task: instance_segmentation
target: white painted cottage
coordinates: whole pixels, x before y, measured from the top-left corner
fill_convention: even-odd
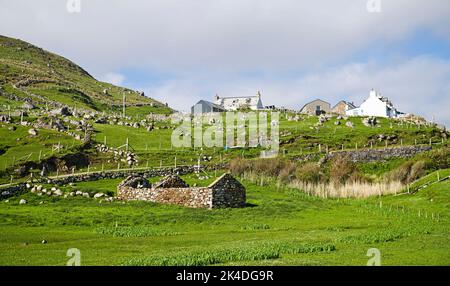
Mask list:
[[[376,91],[372,89],[370,92],[369,96],[359,107],[347,110],[345,115],[352,116],[373,116],[395,118],[405,113],[400,112],[395,108],[390,100],[386,97],[384,97]]]
[[[255,96],[232,97],[219,97],[217,94],[215,98],[215,103],[223,108],[228,111],[235,111],[241,109],[260,110],[264,109],[261,99],[261,95],[259,90]]]

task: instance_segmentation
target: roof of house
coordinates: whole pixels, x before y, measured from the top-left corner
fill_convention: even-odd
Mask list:
[[[223,106],[216,104],[205,100],[201,100],[197,102],[194,106],[195,108],[195,105],[202,104],[209,106],[212,108],[216,108],[221,110],[225,110]]]
[[[320,101],[329,105],[330,105],[331,108],[331,104],[330,103],[320,99],[316,99],[314,100],[313,100],[305,104],[304,105],[300,110],[301,111],[308,105],[316,101]]]
[[[332,107],[332,109],[336,108],[339,104],[343,103],[347,105],[348,107],[348,109],[353,109],[357,107],[352,103],[344,100],[340,100],[342,101],[339,101],[336,105]]]

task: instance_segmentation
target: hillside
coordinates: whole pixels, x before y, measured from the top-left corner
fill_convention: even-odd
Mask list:
[[[22,106],[25,101],[37,107],[55,107],[68,106],[74,109],[103,112],[120,112],[124,94],[126,98],[126,105],[134,108],[133,113],[149,114],[148,113],[166,114],[171,112],[170,108],[155,100],[142,95],[138,92],[129,89],[98,81],[82,68],[69,60],[23,41],[10,38],[0,35],[0,111]],[[135,106],[139,106],[141,110],[135,110]]]

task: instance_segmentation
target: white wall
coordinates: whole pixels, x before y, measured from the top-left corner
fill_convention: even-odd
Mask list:
[[[385,117],[389,117],[389,115],[387,109],[387,105],[386,103],[381,101],[378,97],[376,91],[372,90],[370,93],[369,97],[361,104],[359,108],[347,111],[346,114],[350,116],[372,116]]]

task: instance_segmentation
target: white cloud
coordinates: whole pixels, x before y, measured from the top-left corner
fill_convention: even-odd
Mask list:
[[[100,77],[99,80],[102,81],[110,83],[114,85],[121,86],[123,83],[125,79],[125,78],[122,74],[111,72],[109,73],[107,73]]]
[[[112,70],[120,70],[124,65],[150,68],[154,70],[184,74],[199,72],[223,74],[234,74],[238,71],[254,70],[277,71],[308,69],[338,61],[362,49],[378,43],[389,44],[406,37],[419,27],[426,27],[450,40],[450,31],[444,27],[450,26],[450,6],[447,0],[413,1],[406,0],[382,1],[382,13],[367,13],[365,0],[316,1],[286,0],[153,0],[82,0],[82,13],[67,13],[65,1],[55,0],[30,1],[26,0],[0,0],[0,33],[22,38],[67,56],[80,63],[94,74],[100,75]]]

